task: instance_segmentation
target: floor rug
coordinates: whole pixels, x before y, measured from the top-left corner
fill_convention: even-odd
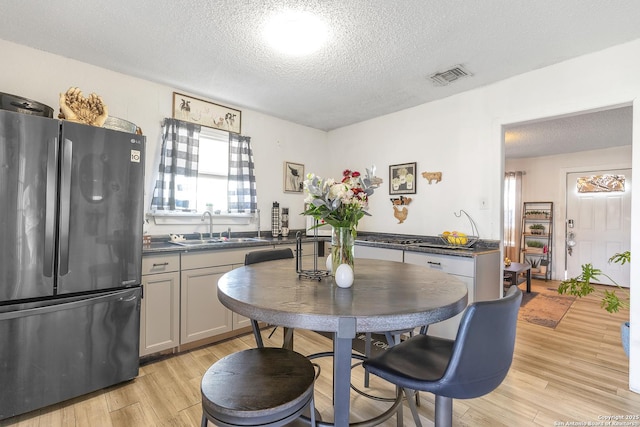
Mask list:
[[[531,293],[525,293],[525,284],[521,284],[520,287],[523,291],[523,297],[519,314],[519,320],[522,320],[539,325],[551,328],[555,328],[562,319],[574,301],[576,297],[572,296],[558,294],[557,289],[560,281],[550,281],[532,280]]]

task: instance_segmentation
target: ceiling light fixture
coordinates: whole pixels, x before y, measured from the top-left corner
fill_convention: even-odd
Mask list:
[[[270,19],[265,26],[264,35],[269,44],[276,49],[286,54],[295,55],[305,55],[313,52],[317,50],[324,44],[328,37],[328,29],[325,23],[315,15],[307,12],[291,11],[286,11]]]

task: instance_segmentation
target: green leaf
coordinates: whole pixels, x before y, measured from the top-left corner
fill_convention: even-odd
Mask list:
[[[626,252],[618,253],[614,254],[609,260],[609,262],[620,263],[618,264],[623,265],[628,262],[630,263],[630,251],[624,251]]]
[[[614,291],[611,292],[607,290],[604,290],[605,295],[602,300],[601,307],[608,311],[610,313],[618,312],[620,308],[625,308],[625,303],[618,298]]]
[[[595,289],[589,281],[579,280],[580,276],[577,278],[572,278],[561,282],[558,288],[558,293],[563,294],[568,294],[581,297],[594,293]]]

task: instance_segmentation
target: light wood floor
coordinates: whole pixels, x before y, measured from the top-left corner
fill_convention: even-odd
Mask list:
[[[594,298],[577,299],[555,330],[519,321],[514,361],[508,376],[499,388],[482,398],[454,401],[454,426],[553,426],[555,422],[597,422],[607,415],[640,415],[640,395],[628,390],[628,360],[620,345],[619,324],[628,317],[628,313],[611,315],[601,309]],[[138,377],[133,381],[41,410],[0,422],[0,426],[74,426],[78,427],[97,426],[198,426],[201,418],[199,383],[205,370],[218,359],[230,353],[255,346],[252,336],[247,335],[143,366]],[[331,419],[330,404],[330,360],[320,360],[324,371],[317,383],[316,394],[317,405],[324,419]],[[328,350],[330,341],[312,332],[297,330],[295,338],[295,349],[304,354]],[[385,404],[354,395],[352,401],[352,422],[377,414]],[[433,418],[433,396],[423,392],[420,410],[424,425],[430,425]],[[353,369],[353,384],[362,385],[362,368]],[[378,380],[373,387],[374,393],[384,393],[387,386]],[[270,344],[275,345],[281,342],[280,327]],[[405,407],[405,425],[412,425],[409,410]],[[396,421],[392,417],[384,426],[394,426]]]

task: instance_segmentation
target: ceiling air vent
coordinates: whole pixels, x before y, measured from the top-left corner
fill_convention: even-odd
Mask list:
[[[430,79],[438,86],[445,86],[455,81],[464,77],[471,76],[472,74],[466,70],[460,65],[457,65],[445,71],[436,73],[430,76]]]

